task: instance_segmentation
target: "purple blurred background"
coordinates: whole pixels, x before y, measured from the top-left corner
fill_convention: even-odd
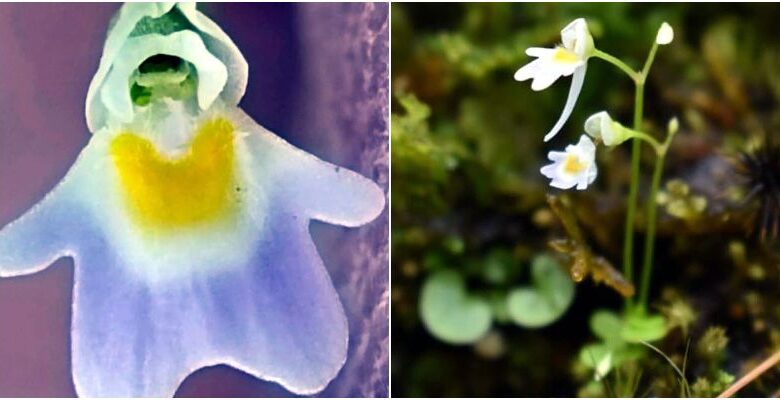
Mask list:
[[[388,192],[388,4],[305,4],[202,4],[198,7],[218,23],[236,43],[250,64],[248,91],[240,104],[255,120],[297,146],[327,161],[355,170],[377,182]],[[38,201],[62,178],[90,137],[84,118],[84,104],[88,84],[97,68],[108,21],[120,4],[0,4],[0,226],[6,225]],[[350,327],[349,359],[335,380],[319,395],[341,397],[384,397],[388,395],[388,208],[376,221],[359,229],[349,229],[312,222],[312,235],[343,303]],[[0,280],[0,396],[74,397],[75,393],[70,373],[70,314],[73,267],[72,259],[61,259],[40,274]],[[176,396],[290,396],[281,386],[259,380],[227,366],[203,368],[184,380]]]

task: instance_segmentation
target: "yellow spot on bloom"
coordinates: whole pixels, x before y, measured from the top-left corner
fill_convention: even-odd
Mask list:
[[[553,56],[553,61],[557,63],[566,64],[573,64],[579,62],[577,55],[573,52],[562,47],[557,47]]]
[[[142,225],[149,228],[167,228],[186,227],[228,216],[234,211],[236,202],[233,141],[234,131],[232,124],[224,118],[217,118],[204,123],[199,129],[186,153],[177,159],[170,159],[160,154],[150,141],[131,132],[124,132],[113,139],[109,150],[117,171],[130,209]]]
[[[586,165],[580,162],[577,156],[569,154],[564,162],[564,171],[570,174],[574,174],[578,173],[582,171],[586,168]]]

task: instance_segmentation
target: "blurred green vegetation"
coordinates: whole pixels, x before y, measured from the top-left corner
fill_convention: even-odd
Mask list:
[[[756,225],[753,208],[742,200],[747,189],[735,168],[735,155],[780,135],[780,43],[777,39],[780,6],[773,4],[636,4],[630,3],[400,4],[392,4],[392,227],[392,392],[394,396],[644,396],[715,395],[780,345],[780,257],[776,244],[760,242],[750,230]],[[585,117],[605,109],[618,121],[631,125],[634,84],[611,65],[591,59],[584,87],[572,116],[560,134],[548,144],[541,141],[562,109],[570,80],[566,77],[543,92],[533,92],[528,82],[513,81],[513,71],[531,60],[524,52],[527,47],[552,45],[560,40],[560,29],[575,18],[586,17],[597,47],[619,57],[637,69],[644,60],[662,20],[675,27],[675,42],[660,49],[645,91],[645,130],[659,136],[672,116],[680,118],[680,131],[666,160],[664,203],[659,209],[659,225],[651,308],[665,316],[667,335],[655,345],[664,355],[616,336],[619,331],[643,340],[659,332],[658,321],[617,319],[623,299],[615,290],[587,279],[577,284],[568,302],[558,273],[542,274],[531,267],[548,262],[563,272],[568,266],[566,257],[552,256],[547,241],[567,236],[545,200],[548,193],[556,193],[539,172],[548,151],[561,149],[581,134]],[[628,177],[629,145],[598,153],[599,177],[587,191],[568,194],[577,222],[593,252],[619,268]],[[620,348],[619,359],[609,359],[614,369],[603,381],[593,381],[594,364],[582,355],[585,348]],[[768,396],[780,388],[780,374],[770,371],[739,394]],[[654,157],[649,151],[643,156],[642,188],[646,188]],[[687,392],[670,362],[684,370]],[[643,216],[639,215],[637,243],[642,243]]]

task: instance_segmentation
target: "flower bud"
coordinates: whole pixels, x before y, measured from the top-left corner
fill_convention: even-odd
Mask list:
[[[673,118],[669,120],[667,130],[668,134],[673,135],[671,134],[676,134],[679,129],[679,122],[677,118],[673,116]]]
[[[601,140],[607,146],[615,146],[620,144],[634,136],[632,131],[624,127],[620,124],[612,120],[606,110],[593,115],[586,120],[584,129],[588,135]]]
[[[661,26],[658,31],[656,38],[656,43],[660,45],[666,45],[672,42],[674,38],[674,33],[673,29],[667,22],[663,22]]]

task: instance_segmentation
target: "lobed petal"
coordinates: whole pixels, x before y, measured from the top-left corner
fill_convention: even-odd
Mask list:
[[[565,152],[551,151],[548,154],[548,159],[551,161],[561,161],[565,159],[567,155],[567,153]]]
[[[543,66],[542,60],[536,59],[525,65],[516,71],[513,78],[517,81],[524,81],[533,78],[540,71]]]
[[[80,224],[79,217],[81,209],[78,203],[74,200],[79,188],[79,171],[84,169],[82,157],[58,185],[37,204],[19,218],[0,229],[0,277],[10,277],[35,273],[44,269],[59,258],[73,253],[73,239],[70,233],[79,230]]]
[[[555,53],[556,49],[552,48],[546,48],[532,47],[527,49],[525,53],[529,56],[540,58],[548,58]]]
[[[74,382],[79,395],[91,397],[157,397],[172,396],[185,377],[199,368],[220,364],[229,365],[261,379],[277,382],[296,394],[311,394],[322,390],[336,375],[346,359],[348,335],[347,321],[337,294],[309,236],[307,220],[280,210],[271,210],[265,221],[265,238],[250,249],[251,255],[246,262],[234,265],[205,265],[197,269],[203,272],[172,280],[151,284],[133,273],[139,267],[124,265],[132,260],[126,258],[112,246],[113,238],[102,234],[98,228],[80,232],[82,250],[76,258],[72,349]]]
[[[556,80],[562,76],[561,71],[557,68],[544,68],[550,65],[540,65],[540,67],[537,71],[533,79],[531,87],[533,91],[540,91],[545,89],[552,85]]]
[[[283,204],[297,214],[332,224],[353,227],[362,225],[375,219],[385,207],[385,193],[372,181],[352,171],[324,161],[291,145],[276,135],[261,126],[240,110],[236,109],[233,118],[238,124],[238,129],[249,133],[246,139],[248,153],[247,157],[251,159],[253,175],[252,179],[259,185],[279,185],[280,194],[284,199]]]
[[[140,129],[151,121],[156,128],[170,125],[150,118],[154,109],[145,110],[134,117],[143,123],[104,129],[93,136],[62,184],[26,215],[0,231],[0,277],[36,272],[63,255],[73,256],[75,262],[72,331],[73,377],[79,396],[144,397],[171,396],[188,374],[200,368],[218,364],[227,364],[261,379],[277,382],[297,395],[320,392],[338,373],[347,358],[348,323],[337,294],[310,236],[308,223],[313,219],[354,227],[374,219],[384,208],[385,194],[376,184],[356,173],[325,162],[289,144],[253,121],[240,110],[217,103],[203,115],[188,116],[199,121],[218,114],[235,125],[240,217],[219,223],[154,229],[142,228],[129,212],[116,165],[110,154],[111,142],[124,131]],[[147,132],[150,138],[166,132]],[[171,116],[179,122],[188,115]],[[187,112],[181,108],[172,108],[170,112]]]

